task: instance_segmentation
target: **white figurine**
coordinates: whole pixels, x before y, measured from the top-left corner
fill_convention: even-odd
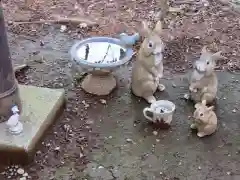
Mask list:
[[[8,126],[9,130],[12,134],[20,134],[23,130],[23,126],[21,122],[19,120],[19,110],[17,106],[13,106],[11,110],[13,113],[13,114],[8,120],[6,124]]]

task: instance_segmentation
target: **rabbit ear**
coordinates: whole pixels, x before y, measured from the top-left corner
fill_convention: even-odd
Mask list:
[[[212,57],[213,60],[217,60],[222,58],[221,53],[223,52],[220,51],[218,52],[213,54]]]
[[[158,34],[160,34],[162,31],[162,22],[160,21],[159,20],[155,26],[154,31],[155,32]]]
[[[149,35],[151,31],[150,30],[147,22],[146,21],[142,21],[142,30],[141,31],[143,36],[145,36]]]
[[[206,106],[206,100],[202,100],[202,105]]]
[[[208,111],[212,111],[214,108],[214,106],[211,106],[207,108]]]
[[[194,107],[197,109],[198,108],[201,106],[201,103],[196,103]]]
[[[207,52],[207,46],[205,46],[207,45],[203,46],[202,51],[201,50],[202,54],[203,54]]]

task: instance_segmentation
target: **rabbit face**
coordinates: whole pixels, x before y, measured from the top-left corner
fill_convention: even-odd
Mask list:
[[[151,35],[146,38],[145,39],[143,43],[144,49],[144,51],[147,56],[154,55],[154,56],[161,55],[164,49],[164,45],[161,39],[158,35],[154,34]]]
[[[164,49],[164,44],[160,36],[160,35],[162,31],[162,25],[160,21],[156,24],[156,25],[154,29],[152,30],[150,30],[146,22],[143,22],[143,29],[142,34],[145,38],[141,46],[146,57],[147,56],[152,56],[150,55],[157,56],[161,56]]]
[[[214,106],[208,107],[206,105],[206,101],[202,101],[204,102],[198,103],[195,105],[196,110],[194,112],[193,116],[197,123],[205,124],[209,122],[208,121],[211,116],[211,112],[214,108]]]
[[[213,54],[207,51],[206,46],[204,46],[202,50],[200,58],[195,62],[195,67],[198,72],[208,75],[212,73],[213,72],[216,65],[216,60],[220,58],[221,54],[221,52],[216,52],[218,53]]]

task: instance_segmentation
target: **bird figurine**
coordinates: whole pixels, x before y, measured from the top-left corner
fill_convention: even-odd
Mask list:
[[[19,110],[17,106],[13,106],[11,110],[13,113],[13,114],[8,120],[6,123],[7,127],[8,126],[10,133],[15,134],[20,134],[23,130],[23,125],[19,120]]]
[[[119,36],[119,38],[124,44],[128,46],[132,46],[136,44],[137,41],[139,41],[140,37],[139,33],[136,33],[132,35],[128,35],[125,33],[121,33]]]

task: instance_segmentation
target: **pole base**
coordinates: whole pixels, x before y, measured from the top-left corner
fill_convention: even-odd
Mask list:
[[[82,87],[86,92],[97,95],[106,95],[110,94],[112,90],[116,87],[116,80],[112,74],[110,74],[102,76],[95,75],[89,74],[84,79],[82,83]]]

